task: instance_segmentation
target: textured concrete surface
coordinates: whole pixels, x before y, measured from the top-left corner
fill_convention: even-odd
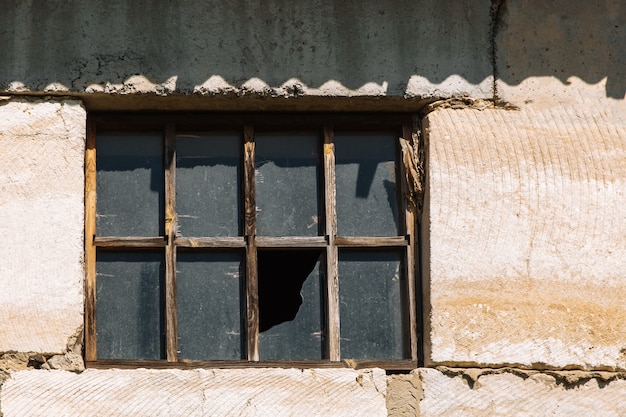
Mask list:
[[[614,104],[591,101],[577,107],[529,108],[522,111],[439,109],[428,115],[425,125],[425,135],[428,142],[428,197],[424,224],[427,270],[424,276],[426,299],[426,363],[466,364],[518,364],[528,367],[534,366],[625,369],[626,362],[626,213],[626,112],[623,102]]]
[[[386,375],[383,370],[317,369],[306,370],[284,369],[206,370],[92,370],[78,374],[62,371],[47,371],[33,370],[14,373],[1,388],[0,396],[4,417],[43,416],[132,416],[136,417],[179,416],[385,416]]]
[[[82,327],[83,303],[82,293],[83,279],[83,238],[84,210],[83,206],[84,180],[83,169],[86,113],[80,103],[75,101],[55,102],[27,102],[16,100],[2,100],[0,104],[0,217],[0,252],[2,259],[0,266],[0,353],[9,351],[51,353],[64,353],[71,337]]]
[[[529,104],[542,105],[549,101],[565,103],[579,101],[584,98],[609,98],[623,100],[626,96],[626,3],[621,0],[610,0],[594,2],[560,0],[549,2],[531,0],[522,2],[514,1],[501,1],[495,39],[496,57],[497,93],[501,99],[520,105]]]
[[[287,2],[282,0],[193,3],[179,1],[157,2],[119,0],[104,2],[69,1],[35,5],[33,0],[7,3],[0,18],[0,91],[21,92],[135,94],[217,96],[264,96],[299,97],[307,96],[370,97],[448,97],[465,94],[477,98],[497,98],[519,105],[546,100],[569,102],[583,98],[610,98],[624,100],[626,93],[625,6],[621,0],[608,0],[596,3],[566,1],[521,3],[506,0],[447,2],[433,0],[389,2]]]
[[[74,0],[61,2],[45,3],[31,1],[7,2],[0,17],[0,90],[129,94],[135,93],[217,95],[273,95],[293,97],[305,95],[338,96],[444,96],[462,94],[486,98],[492,97],[493,78],[490,54],[490,1],[442,2],[436,0],[381,2],[375,0],[332,2],[317,0],[307,2],[238,0],[234,2],[133,1],[123,0],[88,2]]]
[[[527,374],[506,372],[482,375],[474,381],[462,375],[451,376],[434,369],[419,369],[424,398],[420,404],[420,417],[436,417],[467,416],[478,417],[515,416],[524,417],[547,416],[593,416],[614,417],[626,415],[626,381],[619,379],[608,380],[592,377],[568,378],[542,373]]]

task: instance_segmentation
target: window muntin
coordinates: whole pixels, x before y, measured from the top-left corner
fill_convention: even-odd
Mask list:
[[[345,359],[390,361],[416,360],[415,314],[413,261],[412,216],[401,195],[400,145],[403,123],[384,124],[359,131],[358,119],[347,124],[348,128],[332,127],[332,118],[321,118],[296,129],[282,126],[287,119],[279,118],[276,124],[239,123],[224,130],[224,123],[217,123],[214,130],[188,128],[185,122],[163,122],[160,135],[149,133],[150,143],[161,142],[161,155],[157,157],[153,144],[146,155],[163,161],[161,172],[152,161],[150,179],[132,193],[158,192],[158,234],[149,234],[139,229],[120,229],[108,236],[99,219],[87,248],[88,259],[87,308],[110,309],[110,305],[100,303],[100,295],[91,296],[90,286],[106,278],[100,275],[89,278],[90,272],[105,254],[165,247],[164,263],[158,279],[160,310],[160,353],[140,353],[139,347],[128,347],[124,354],[106,353],[107,331],[115,331],[114,326],[87,312],[86,360],[90,362],[133,359],[179,361],[292,361],[335,362]],[[146,168],[138,161],[129,169],[116,171],[116,156],[101,168],[101,153],[115,155],[117,139],[144,142],[146,133],[110,131],[106,122],[115,118],[103,116],[89,126],[87,189],[97,183],[99,215],[103,204],[100,183],[112,170],[119,178],[128,174],[129,180]],[[131,217],[141,217],[132,204],[121,207]],[[144,149],[132,153],[125,159],[142,161]],[[280,273],[308,263],[307,267],[292,275]],[[292,299],[280,297],[279,291],[291,287]],[[288,265],[291,260],[296,263],[288,268],[277,268],[275,264]],[[96,155],[97,167],[92,167],[88,160]],[[123,179],[113,184],[122,190]],[[98,246],[97,257],[89,255]]]

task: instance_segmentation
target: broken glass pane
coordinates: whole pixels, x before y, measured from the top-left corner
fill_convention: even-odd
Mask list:
[[[396,184],[396,149],[397,137],[392,134],[335,134],[336,169],[337,217],[338,236],[391,236],[398,235],[398,208]]]
[[[96,309],[97,355],[99,359],[164,359],[163,316],[164,257],[162,253],[148,252],[106,252],[101,250],[97,252],[96,281]]]
[[[234,132],[224,134],[198,135],[189,134],[178,135],[176,143],[176,205],[178,233],[183,236],[241,236],[240,206],[241,168],[240,136]]]
[[[259,306],[260,332],[259,337],[259,357],[264,360],[306,360],[323,359],[323,332],[324,320],[322,310],[322,284],[323,280],[320,250],[267,250],[258,252]]]
[[[257,134],[256,139],[256,154],[255,158],[256,172],[257,234],[267,236],[317,236],[319,232],[319,203],[318,192],[319,162],[318,137],[314,134]]]
[[[345,359],[403,359],[403,329],[401,293],[403,279],[401,270],[402,256],[401,251],[340,251],[339,259],[340,337],[341,357]]]
[[[241,315],[242,299],[242,254],[229,252],[185,252],[179,251],[177,255],[177,295],[179,346],[179,357],[183,359],[210,360],[235,360],[242,359],[242,334],[245,334]]]
[[[158,236],[163,234],[164,184],[162,144],[161,134],[140,135],[130,134],[100,134],[97,138],[97,201],[96,228],[98,236]]]

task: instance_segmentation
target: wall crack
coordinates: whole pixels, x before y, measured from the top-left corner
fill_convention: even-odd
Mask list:
[[[493,102],[497,105],[499,104],[500,100],[497,87],[497,81],[499,77],[497,53],[497,37],[503,25],[503,14],[505,7],[505,0],[491,0],[490,14],[491,18],[490,23],[490,51],[493,76]]]
[[[542,376],[554,379],[554,384],[561,386],[566,390],[573,389],[585,384],[592,379],[596,380],[600,389],[614,381],[621,380],[626,380],[626,372],[594,371],[568,370],[561,371],[553,370],[535,370],[514,368],[510,367],[498,368],[454,368],[443,366],[439,366],[434,368],[450,378],[462,377],[467,383],[470,389],[477,389],[481,386],[479,380],[482,376],[491,375],[511,374],[524,379],[532,378],[540,380]]]

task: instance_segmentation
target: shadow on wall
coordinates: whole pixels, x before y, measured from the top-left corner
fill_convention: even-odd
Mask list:
[[[567,86],[570,77],[575,76],[590,84],[595,84],[606,78],[606,97],[624,99],[626,94],[626,3],[622,0],[606,0],[594,2],[558,0],[549,2],[534,0],[524,2],[504,0],[502,4],[500,24],[496,27],[497,69],[498,78],[510,85],[518,85],[528,77],[537,76],[553,76]]]
[[[491,95],[493,69],[492,54],[492,6],[489,0],[442,1],[437,0],[380,2],[376,0],[329,2],[322,0],[299,2],[284,0],[253,1],[249,0],[189,2],[176,1],[116,0],[95,3],[73,0],[61,2],[13,2],[0,13],[0,89],[18,85],[30,90],[43,90],[52,83],[59,83],[73,91],[84,91],[91,85],[121,84],[135,75],[142,75],[157,85],[175,79],[175,92],[192,93],[212,79],[237,88],[256,77],[272,88],[298,81],[308,88],[320,88],[334,81],[351,91],[364,87],[375,94],[394,96],[410,95],[433,96],[460,93]],[[497,30],[498,76],[507,84],[518,84],[530,76],[551,75],[566,83],[569,77],[576,76],[589,83],[596,83],[608,76],[606,96],[623,99],[626,88],[623,71],[626,64],[626,43],[623,38],[625,13],[621,0],[608,0],[592,5],[584,1],[531,1],[503,6]]]

